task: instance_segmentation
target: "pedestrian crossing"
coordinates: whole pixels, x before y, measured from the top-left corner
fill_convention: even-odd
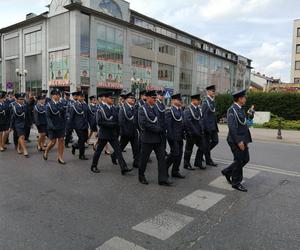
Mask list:
[[[194,221],[194,218],[186,214],[179,213],[174,211],[165,210],[161,213],[138,224],[132,227],[132,230],[165,242],[174,235],[178,233]],[[211,208],[217,205],[221,201],[226,198],[225,192],[232,192],[234,190],[224,177],[220,176],[209,183],[209,186],[221,191],[224,193],[219,193],[200,189],[195,191],[176,202],[176,206],[182,206],[197,211],[206,212]],[[115,236],[96,249],[97,250],[146,250],[146,249],[124,239]],[[251,179],[261,173],[261,171],[252,169],[244,169],[244,179]]]

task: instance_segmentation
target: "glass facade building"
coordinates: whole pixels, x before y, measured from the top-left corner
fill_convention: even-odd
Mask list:
[[[165,90],[170,93],[181,92],[188,101],[190,95],[204,91],[207,85],[216,84],[218,92],[229,92],[249,86],[250,82],[251,60],[208,42],[134,11],[129,8],[129,3],[122,0],[91,0],[80,3],[68,3],[64,6],[58,5],[54,0],[49,6],[49,11],[38,16],[32,15],[22,22],[0,30],[1,41],[0,60],[0,83],[2,89],[20,90],[37,94],[43,89],[48,89],[56,87],[69,91],[84,90],[86,94],[93,95],[100,91],[111,90],[119,92],[123,89],[132,90],[138,95],[139,91],[146,89]],[[27,69],[28,75],[20,77],[16,75],[16,68],[22,72]]]

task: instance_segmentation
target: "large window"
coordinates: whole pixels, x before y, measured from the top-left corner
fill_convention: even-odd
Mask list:
[[[147,86],[150,86],[152,82],[152,62],[147,60],[134,57],[132,57],[132,76],[131,80],[132,84],[132,90],[135,94],[136,93],[136,89],[143,90],[147,89]]]
[[[145,48],[146,49],[152,50],[153,48],[153,41],[152,39],[137,35],[132,35],[132,45]]]
[[[294,83],[299,84],[300,82],[300,78],[294,78]]]
[[[5,62],[6,72],[5,70],[6,78],[6,85],[12,87],[8,90],[15,90],[13,91],[18,92],[20,91],[19,78],[16,74],[16,69],[20,68],[19,67],[19,59],[14,59],[12,60],[6,60]]]
[[[159,85],[165,88],[174,88],[174,66],[159,63],[158,68],[158,75]]]
[[[19,54],[19,38],[18,36],[13,38],[5,40],[4,45],[4,49],[5,57],[18,56]]]
[[[146,29],[150,29],[150,30],[154,31],[154,25],[143,20],[138,18],[134,18],[134,24],[138,26],[142,27]]]
[[[299,54],[300,52],[300,44],[296,45],[296,53]]]
[[[103,88],[114,88],[118,89],[123,88],[122,81],[123,83],[123,61],[124,45],[123,47],[124,39],[124,32],[120,29],[105,25],[101,24],[98,24],[97,31],[97,77],[98,87]]]
[[[193,59],[193,55],[191,52],[182,50],[180,52],[180,76],[179,74],[180,82],[179,86],[180,88],[180,93],[181,91],[183,95],[188,95],[188,96],[192,94],[192,79]]]
[[[2,85],[2,61],[0,61],[0,90],[4,89],[4,87]]]
[[[26,92],[30,93],[35,96],[39,95],[42,89],[42,56],[40,55],[37,55],[33,56],[25,57],[25,67],[28,72],[28,74],[26,78]]]
[[[49,53],[49,71],[50,85],[53,86],[67,86],[70,84],[69,79],[69,50],[61,50],[63,51],[58,51]]]
[[[80,83],[83,85],[89,85],[90,83],[90,19],[89,15],[81,14],[81,28],[80,26],[81,31],[80,40],[81,38],[80,49]]]
[[[40,52],[42,49],[42,38],[41,31],[35,31],[37,32],[28,33],[30,34],[25,34],[25,53],[31,53]]]
[[[182,68],[188,69],[192,69],[193,67],[193,55],[192,53],[187,51],[181,50],[180,53],[180,63]]]
[[[172,37],[170,38],[176,39],[176,33],[168,30],[161,27],[155,27],[155,30],[156,32],[165,36]]]
[[[209,85],[208,82],[209,84],[209,57],[208,55],[200,54],[196,56],[196,92],[203,91],[204,91],[205,87]]]
[[[295,64],[295,68],[296,70],[300,70],[300,61],[296,61]]]
[[[160,43],[159,46],[159,52],[165,54],[172,55],[170,56],[175,56],[175,50],[176,50],[174,46],[172,46],[162,43]]]
[[[177,35],[177,39],[180,41],[191,45],[192,41],[191,39],[181,35]]]
[[[300,28],[297,28],[297,37],[300,37]]]

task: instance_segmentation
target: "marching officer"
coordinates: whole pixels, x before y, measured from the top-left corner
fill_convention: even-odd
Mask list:
[[[90,138],[94,135],[92,134],[97,134],[98,131],[97,126],[96,119],[96,115],[98,108],[98,102],[96,96],[91,96],[89,97],[90,101],[89,107],[90,113],[90,133],[88,138],[90,141]]]
[[[205,169],[202,165],[202,159],[201,155],[203,154],[203,132],[204,134],[203,127],[201,121],[201,110],[199,109],[200,99],[200,93],[195,95],[191,96],[191,105],[185,109],[184,114],[184,123],[186,135],[186,143],[184,157],[184,168],[188,170],[196,170],[190,163],[190,161],[193,150],[194,144],[198,147],[194,164],[195,167],[199,167],[201,169]]]
[[[234,157],[234,162],[228,167],[223,170],[222,173],[226,178],[233,188],[239,191],[246,192],[248,191],[241,183],[243,179],[243,167],[248,163],[250,159],[248,146],[252,141],[251,135],[247,123],[247,117],[245,113],[242,108],[246,103],[246,90],[242,90],[233,94],[234,103],[229,109],[227,113],[227,117],[229,130],[227,141],[230,147]]]
[[[206,148],[205,157],[206,163],[207,165],[216,167],[218,165],[212,160],[211,155],[211,151],[215,148],[219,141],[218,135],[219,129],[218,130],[216,111],[215,97],[216,87],[215,85],[211,85],[206,88],[207,92],[207,96],[203,103],[202,108],[204,124],[205,140]]]
[[[57,160],[59,164],[64,165],[67,163],[63,160],[64,150],[64,141],[66,125],[66,111],[61,101],[60,103],[61,94],[59,89],[53,89],[51,92],[52,99],[46,106],[47,127],[48,133],[48,137],[50,140],[44,153],[43,157],[46,162],[48,159],[48,155],[52,148],[58,143],[58,151]]]
[[[141,142],[140,160],[139,167],[139,182],[146,185],[149,184],[145,176],[147,162],[152,151],[154,150],[156,157],[158,161],[158,181],[159,185],[170,186],[173,184],[168,180],[167,171],[165,160],[165,152],[164,143],[165,127],[163,123],[159,120],[160,115],[155,107],[156,99],[157,96],[155,91],[148,91],[146,94],[147,100],[143,107],[139,107],[138,117],[138,121],[140,126],[141,132],[140,138]]]
[[[138,135],[137,130],[135,126],[134,119],[134,112],[135,98],[133,93],[129,93],[124,96],[125,102],[122,106],[119,111],[119,115],[120,137],[121,135],[120,141],[120,145],[122,152],[126,147],[129,142],[130,142],[133,153],[133,160],[134,158],[133,166],[134,168],[138,168]],[[116,161],[116,155],[114,152],[112,155],[113,161]]]
[[[10,104],[9,100],[7,98],[7,92],[4,91],[0,91],[0,152],[2,152],[6,150],[6,145],[5,147],[9,134],[9,129],[11,113]]]
[[[14,132],[14,141],[16,146],[17,152],[20,154],[24,153],[22,154],[27,158],[29,158],[29,156],[25,142],[26,126],[28,126],[27,122],[28,122],[27,116],[29,116],[29,112],[27,104],[26,105],[25,100],[26,95],[25,93],[15,94],[16,100],[16,102],[12,103],[12,113],[10,127]]]
[[[113,107],[115,97],[113,92],[108,92],[103,94],[105,98],[101,106],[97,112],[97,124],[99,127],[99,131],[97,147],[95,151],[91,168],[91,171],[95,173],[99,173],[100,171],[97,166],[101,153],[108,141],[113,148],[115,153],[118,160],[119,165],[121,169],[121,174],[124,175],[133,170],[128,168],[126,163],[123,157],[121,149],[118,140],[118,115],[114,106]]]
[[[181,163],[183,152],[183,141],[184,135],[183,118],[182,103],[182,99],[181,94],[176,94],[171,97],[172,101],[172,106],[166,110],[165,116],[167,132],[167,139],[171,149],[171,151],[166,160],[167,170],[173,165],[172,170],[172,177],[181,179],[186,178],[180,172],[179,168]]]
[[[68,148],[69,148],[69,143],[72,143],[73,141],[73,135],[72,137],[73,131],[72,126],[70,122],[70,111],[71,107],[76,101],[78,97],[77,96],[77,92],[74,92],[72,95],[73,99],[71,99],[71,93],[67,92],[65,92],[64,95],[64,99],[62,99],[62,102],[65,109],[66,115],[66,130],[65,143],[65,147]]]
[[[48,91],[49,90],[42,90],[41,93],[41,97],[42,95],[45,99],[45,104],[47,105],[51,100],[51,98],[47,97]]]
[[[91,116],[90,111],[88,106],[85,102],[85,97],[84,92],[80,91],[76,93],[74,93],[78,98],[78,99],[70,108],[70,112],[69,116],[71,128],[72,130],[74,129],[78,137],[78,141],[77,143],[72,145],[72,154],[75,155],[76,151],[76,149],[79,149],[79,159],[82,160],[88,160],[88,159],[85,155],[85,143],[88,139],[88,130],[91,119]]]
[[[45,151],[44,146],[46,140],[47,130],[47,120],[46,113],[45,96],[41,96],[43,95],[37,97],[37,103],[34,108],[34,118],[35,124],[38,130],[39,135],[37,147],[38,151]]]

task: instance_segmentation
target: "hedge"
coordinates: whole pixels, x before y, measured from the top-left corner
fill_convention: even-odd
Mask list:
[[[254,104],[256,108],[254,109],[257,111],[267,111],[272,113],[273,115],[281,117],[287,120],[300,120],[300,93],[249,93],[247,96],[247,103],[244,110],[248,110],[251,105]],[[233,102],[232,96],[227,94],[219,94],[216,98],[217,109],[217,113],[218,119],[226,116],[227,110]]]
[[[300,120],[298,121],[294,120],[294,121],[287,120],[283,120],[281,124],[281,128],[284,130],[300,130]],[[255,128],[265,128],[274,129],[278,129],[278,125],[279,125],[278,119],[271,119],[270,122],[265,123],[262,125],[254,125]]]

